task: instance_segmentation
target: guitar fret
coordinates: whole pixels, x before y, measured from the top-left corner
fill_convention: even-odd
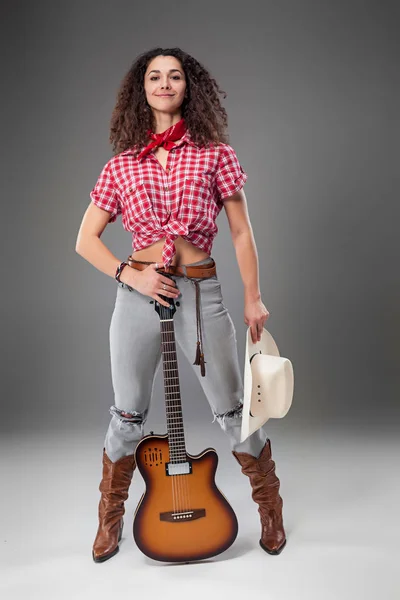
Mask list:
[[[187,461],[182,413],[182,406],[180,394],[180,388],[177,357],[177,351],[173,319],[160,319],[161,341],[165,398],[168,436],[170,447],[170,461],[176,463]]]

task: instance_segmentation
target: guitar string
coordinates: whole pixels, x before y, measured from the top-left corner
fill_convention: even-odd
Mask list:
[[[177,512],[181,512],[185,510],[185,503],[188,507],[188,490],[184,487],[185,480],[182,481],[182,475],[172,475],[172,488],[175,492],[175,505],[174,510]],[[169,420],[171,436],[171,443],[175,442],[178,435],[174,429],[177,423],[176,422],[177,417],[171,419],[171,407],[167,405],[169,409]],[[166,339],[164,343],[169,349],[171,345],[174,346],[173,331],[168,331],[168,324],[166,323],[164,330]],[[179,455],[182,450],[178,447],[173,448],[172,456],[173,460],[179,460]],[[168,391],[168,395],[176,395],[176,391],[172,388],[173,384],[170,384],[170,388]],[[176,348],[172,348],[171,352],[176,351]],[[166,386],[167,390],[168,386]],[[170,449],[171,451],[171,444]]]
[[[172,476],[172,483],[171,487],[172,495],[173,511],[176,512],[177,502],[177,496],[175,482]],[[164,349],[165,351],[164,344],[166,343],[163,338],[164,336],[163,325],[160,321],[161,331],[161,338],[162,344],[163,356],[164,358]],[[164,371],[164,383],[165,393],[168,394],[166,379],[166,370],[165,361],[163,361]],[[168,417],[168,403],[166,404],[167,410],[167,424],[169,428]],[[169,441],[168,440],[168,446],[170,451]],[[160,314],[161,318],[165,316]],[[169,452],[170,456],[171,461],[171,452]],[[161,304],[160,306],[161,310],[162,310]],[[167,439],[169,440],[169,435]]]
[[[190,497],[187,476],[183,475],[172,475],[172,494],[174,509],[175,511],[180,512],[185,511],[190,509]],[[161,329],[162,343],[172,345],[172,352],[176,353],[176,345],[174,335],[173,323],[170,323],[171,330],[168,330],[168,325],[165,321],[164,332],[162,327]],[[170,429],[174,437],[179,437],[179,434],[173,431],[173,426],[178,424],[170,417],[171,412],[169,409],[169,415]],[[181,454],[181,450],[176,446],[172,453],[173,460],[179,460],[179,454]],[[169,387],[166,383],[165,388],[168,395],[176,395],[176,391],[171,388],[172,384]],[[163,309],[167,307],[162,307],[161,312],[166,313],[169,311]],[[169,315],[166,314],[162,316],[168,317]],[[186,454],[184,459],[187,460]],[[175,360],[176,366],[178,362]],[[172,447],[169,445],[170,451]],[[162,337],[167,338],[166,340]],[[167,403],[168,408],[170,408]]]
[[[176,490],[178,499],[177,506],[177,511],[182,512],[188,510],[190,507],[190,502],[187,476],[183,475],[173,475],[173,485]],[[167,340],[167,344],[172,345],[172,352],[176,353],[176,346],[174,336],[173,322],[169,324],[171,330],[166,330],[167,337],[172,338]],[[173,432],[173,426],[177,425],[176,420],[177,418],[179,423],[179,417],[175,417],[175,421],[170,419],[171,426],[171,430],[174,436],[174,438],[179,437],[179,433]],[[182,454],[181,448],[175,447],[173,460],[179,460],[179,455]],[[169,395],[176,395],[175,389],[170,391]],[[186,453],[185,455],[185,461],[187,460]],[[183,425],[182,417],[180,420]],[[168,324],[166,324],[166,329],[168,328]],[[177,361],[175,359],[176,364],[177,366]]]

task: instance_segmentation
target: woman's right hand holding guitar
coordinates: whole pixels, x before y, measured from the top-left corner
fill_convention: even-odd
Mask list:
[[[164,301],[160,296],[160,294],[166,297],[170,297],[176,299],[180,294],[179,290],[176,285],[175,281],[157,272],[157,269],[164,267],[163,263],[152,263],[143,270],[139,271],[127,265],[123,270],[120,277],[120,281],[128,285],[141,293],[150,297],[157,301],[164,306],[169,307],[169,303]]]

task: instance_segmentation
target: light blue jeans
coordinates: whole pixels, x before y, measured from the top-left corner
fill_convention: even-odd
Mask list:
[[[154,300],[122,283],[117,283],[117,294],[109,331],[112,382],[114,393],[114,405],[110,407],[111,419],[106,435],[104,447],[109,458],[114,462],[123,456],[132,454],[144,433],[144,425],[148,415],[155,376],[162,362],[160,326],[159,316],[155,309]],[[175,301],[176,307],[174,322],[175,338],[198,378],[212,411],[214,418],[229,437],[232,450],[249,453],[258,457],[268,438],[262,427],[240,444],[241,421],[243,402],[243,384],[238,359],[236,333],[233,322],[224,304],[220,283],[217,275],[200,281],[201,301],[202,335],[206,374],[202,378],[199,366],[194,364],[197,337],[195,299],[195,287],[193,281],[185,277],[173,277],[181,294]],[[210,261],[211,257],[191,264],[205,264]]]

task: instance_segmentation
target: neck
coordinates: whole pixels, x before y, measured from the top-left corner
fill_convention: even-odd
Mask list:
[[[157,133],[162,133],[180,121],[182,118],[181,114],[179,113],[173,115],[169,113],[156,113],[155,116],[156,123],[154,133],[159,134]]]

